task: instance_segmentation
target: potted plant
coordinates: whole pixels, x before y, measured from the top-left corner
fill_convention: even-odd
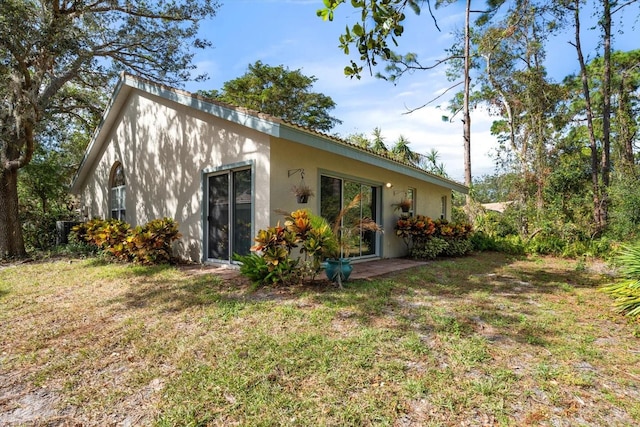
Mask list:
[[[409,211],[412,206],[412,202],[410,199],[404,198],[397,203],[392,205],[395,209],[395,210],[399,210],[404,213],[410,212]]]
[[[328,279],[339,284],[342,288],[342,282],[347,281],[353,269],[349,255],[353,246],[354,239],[367,231],[378,232],[382,232],[382,227],[373,220],[369,218],[360,218],[355,221],[348,221],[345,217],[348,211],[355,208],[360,205],[361,195],[357,194],[349,204],[340,211],[332,223],[331,230],[335,244],[327,246],[330,248],[325,254],[327,258],[325,265],[325,272]]]
[[[314,196],[313,190],[307,185],[303,181],[299,184],[292,187],[291,191],[296,197],[298,203],[303,204],[308,202],[308,198]]]

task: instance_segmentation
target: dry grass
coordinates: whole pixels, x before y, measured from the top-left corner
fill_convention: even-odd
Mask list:
[[[640,326],[613,313],[610,299],[596,289],[609,279],[586,263],[549,258],[512,259],[498,254],[483,254],[462,259],[441,261],[376,280],[351,282],[341,290],[324,283],[285,289],[252,290],[243,280],[168,268],[149,268],[68,261],[0,267],[0,425],[389,425],[393,426],[466,425],[630,426],[640,424]]]

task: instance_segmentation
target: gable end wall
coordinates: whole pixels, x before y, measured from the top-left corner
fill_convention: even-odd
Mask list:
[[[175,247],[178,255],[198,262],[202,260],[202,239],[203,171],[220,169],[225,166],[247,161],[253,164],[256,182],[269,182],[269,137],[264,134],[142,91],[133,90],[117,115],[112,128],[103,130],[106,138],[85,182],[81,186],[81,199],[88,208],[90,218],[97,217],[106,218],[110,217],[109,202],[109,177],[112,166],[117,160],[123,164],[127,186],[126,193],[126,220],[133,225],[143,224],[155,218],[170,217],[177,221],[183,237]],[[254,198],[256,217],[254,227],[263,228],[268,226],[269,185],[256,185]]]

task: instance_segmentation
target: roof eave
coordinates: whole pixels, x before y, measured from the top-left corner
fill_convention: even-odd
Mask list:
[[[422,169],[408,165],[403,163],[358,147],[354,145],[338,142],[329,137],[324,137],[308,132],[293,125],[283,124],[278,125],[278,137],[289,140],[305,145],[356,159],[370,165],[379,167],[430,183],[439,186],[443,186],[467,195],[470,189],[466,186],[451,180],[430,173]]]

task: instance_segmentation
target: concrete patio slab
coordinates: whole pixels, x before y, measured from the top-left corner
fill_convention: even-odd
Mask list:
[[[352,264],[354,268],[349,280],[368,279],[399,271],[421,266],[428,264],[430,261],[421,261],[399,258],[388,258],[384,259],[375,259],[363,261],[357,261]],[[239,269],[235,266],[230,266],[226,265],[222,266],[193,264],[188,266],[181,266],[182,269],[192,274],[214,274],[224,279],[231,279],[239,276]]]
[[[430,261],[422,261],[400,258],[388,258],[384,259],[377,259],[364,261],[353,263],[354,268],[350,276],[350,280],[359,279],[367,279],[403,270],[426,265]]]

